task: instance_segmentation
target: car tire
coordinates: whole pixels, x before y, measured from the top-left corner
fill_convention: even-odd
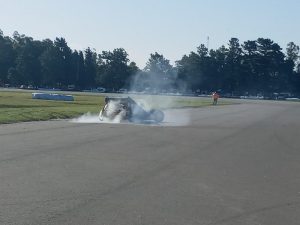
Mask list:
[[[151,110],[151,116],[150,114],[151,119],[158,123],[162,122],[164,119],[164,115],[163,111],[159,110]]]

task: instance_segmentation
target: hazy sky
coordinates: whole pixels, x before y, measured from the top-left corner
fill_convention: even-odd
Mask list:
[[[157,52],[164,55],[173,64],[175,60],[179,60],[183,55],[195,50],[201,43],[206,44],[209,35],[209,48],[216,49],[222,45],[226,45],[231,37],[238,37],[241,43],[247,40],[254,40],[260,37],[269,38],[276,42],[285,50],[287,42],[293,41],[300,46],[300,0],[173,0],[49,0],[0,0],[0,28],[6,36],[11,36],[16,31],[39,40],[49,38],[53,40],[57,37],[64,37],[72,49],[83,50],[88,47],[95,48],[98,53],[104,50],[112,50],[121,46],[128,52],[130,60],[136,62],[140,68],[143,68],[151,53]]]

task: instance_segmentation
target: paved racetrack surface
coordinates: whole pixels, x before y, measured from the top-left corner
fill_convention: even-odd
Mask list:
[[[0,224],[9,225],[50,225],[54,224],[73,225],[149,225],[189,225],[193,224],[214,225],[263,225],[300,224],[300,104],[291,102],[245,101],[232,105],[198,108],[175,109],[167,111],[166,122],[158,125],[152,124],[128,124],[76,123],[69,121],[56,121],[36,122],[0,125]]]

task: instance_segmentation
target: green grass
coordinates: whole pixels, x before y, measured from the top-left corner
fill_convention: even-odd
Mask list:
[[[100,95],[94,95],[86,93],[73,93],[74,99],[76,99],[72,102],[46,100],[32,99],[31,92],[11,91],[0,91],[0,124],[30,121],[35,121],[55,119],[60,119],[73,118],[88,112],[93,113],[99,113],[100,109],[104,103],[104,97]],[[165,109],[166,108],[193,107],[199,107],[211,105],[211,99],[174,97],[158,96],[142,96],[140,95],[135,97],[139,99],[144,99],[152,105],[152,106]],[[220,102],[220,104],[228,104],[228,102]]]
[[[0,124],[9,123],[31,121],[47,120],[54,119],[62,119],[75,117],[84,113],[89,112],[95,113],[99,111],[104,102],[104,98],[101,96],[78,95],[74,95],[75,101],[71,102],[59,101],[46,100],[32,99],[31,93],[27,92],[0,92]]]
[[[212,99],[208,97],[201,98],[199,97],[195,97],[175,96],[155,96],[157,95],[151,96],[138,96],[137,94],[136,98],[144,100],[148,103],[155,108],[165,109],[170,108],[177,108],[194,107],[198,107],[211,106],[212,104]],[[232,102],[225,99],[220,99],[217,106],[224,105],[233,104]]]

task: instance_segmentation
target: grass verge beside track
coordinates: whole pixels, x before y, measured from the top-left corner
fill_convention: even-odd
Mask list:
[[[72,102],[46,100],[32,99],[31,92],[13,91],[0,91],[0,124],[31,121],[38,121],[54,119],[63,119],[72,118],[88,112],[93,113],[99,113],[100,110],[104,103],[104,96],[85,93],[72,93],[75,100]],[[211,105],[211,99],[178,97],[172,96],[146,96],[138,95],[137,98],[141,99],[145,98],[146,100],[155,99],[153,106],[160,108],[169,108],[192,107],[199,107]],[[221,100],[220,105],[225,104],[229,104],[231,103]],[[165,106],[164,104],[160,105],[159,102],[169,102]]]

